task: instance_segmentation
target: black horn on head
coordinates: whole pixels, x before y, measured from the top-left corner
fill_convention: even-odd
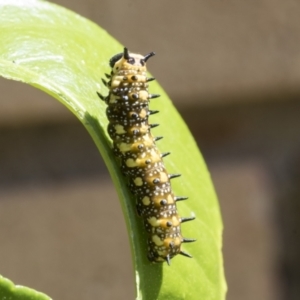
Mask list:
[[[128,60],[130,58],[128,49],[125,47],[124,48],[124,53],[123,54],[124,58]]]

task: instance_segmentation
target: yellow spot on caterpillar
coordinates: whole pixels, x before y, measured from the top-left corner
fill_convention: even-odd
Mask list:
[[[176,246],[180,246],[181,244],[181,239],[177,237],[177,239],[176,237],[173,241],[175,245]]]
[[[161,256],[165,257],[167,255],[167,251],[165,250],[157,250],[157,253]],[[160,261],[164,261],[162,258]]]
[[[148,131],[149,126],[144,124],[144,126],[143,124],[140,128],[140,132],[144,134],[145,133]]]
[[[161,172],[160,174],[160,178],[161,182],[167,182],[168,181],[168,177],[166,173],[165,172]]]
[[[126,166],[132,168],[138,166],[138,165],[134,159],[130,158],[126,160]]]
[[[145,118],[147,115],[146,110],[144,109],[142,109],[139,115],[140,115],[141,118]]]
[[[152,149],[151,152],[151,158],[152,162],[157,162],[161,160],[160,155],[154,150],[156,149]]]
[[[167,201],[170,205],[170,203],[174,203],[174,200],[172,196],[171,195],[170,193],[167,197]]]
[[[119,149],[122,153],[127,152],[131,150],[131,144],[124,143],[120,143],[119,145],[118,143],[118,147]]]
[[[131,168],[144,166],[144,159],[138,159],[138,158],[135,160],[131,158],[128,158],[126,161],[126,166]]]
[[[134,179],[134,184],[137,186],[142,186],[143,185],[143,181],[141,177],[138,177]]]
[[[142,203],[147,206],[150,205],[151,202],[149,197],[147,196],[146,196],[142,199]]]
[[[158,227],[160,225],[160,221],[156,219],[158,218],[155,217],[151,217],[147,219],[148,223],[152,225],[150,226]]]
[[[116,125],[114,126],[117,134],[123,134],[127,132],[125,131],[123,126],[121,125]]]
[[[173,216],[172,218],[172,222],[173,226],[179,226],[180,224],[180,222],[177,216]]]
[[[114,88],[119,86],[121,82],[121,80],[118,80],[118,76],[116,76],[116,77],[111,83],[111,88]]]
[[[148,101],[149,93],[146,91],[140,91],[139,94],[139,99],[144,101]]]
[[[125,76],[114,76],[112,81],[111,84],[111,88],[114,88],[119,86],[122,81],[123,83],[123,77]]]
[[[146,147],[148,147],[152,145],[153,144],[153,140],[152,137],[149,136],[149,134],[147,134],[143,136],[143,140]]]
[[[160,236],[154,235],[152,236],[152,240],[157,246],[161,246],[165,243],[158,237]]]

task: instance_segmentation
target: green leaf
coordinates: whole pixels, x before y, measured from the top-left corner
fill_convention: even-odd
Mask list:
[[[3,300],[51,300],[48,296],[44,294],[28,288],[26,287],[15,285],[9,280],[5,278],[0,275],[0,299]]]
[[[182,177],[171,182],[176,195],[189,196],[189,200],[177,204],[181,216],[196,215],[196,220],[182,225],[183,236],[197,239],[196,243],[184,244],[184,249],[195,258],[176,257],[171,262],[171,266],[165,264],[150,264],[146,258],[146,241],[141,219],[137,218],[134,200],[126,186],[126,181],[121,174],[111,150],[111,142],[106,132],[108,122],[105,115],[105,104],[97,98],[96,91],[107,95],[106,89],[102,84],[100,79],[105,72],[109,72],[108,59],[115,54],[121,52],[123,47],[104,31],[95,24],[70,11],[53,4],[42,1],[26,0],[0,0],[0,75],[6,78],[23,82],[40,89],[51,95],[68,108],[83,124],[90,134],[104,159],[118,191],[130,238],[136,281],[137,299],[187,299],[218,300],[225,299],[226,286],[224,276],[221,249],[222,224],[216,196],[205,164],[187,127],[161,87],[156,82],[150,85],[151,92],[162,94],[161,98],[152,101],[150,109],[159,109],[161,113],[151,117],[151,123],[160,123],[160,127],[152,131],[165,137],[158,145],[162,152],[171,151],[172,155],[165,159],[166,167],[170,173],[182,173]],[[3,279],[0,283],[0,291],[10,299],[19,299],[16,290]],[[45,299],[44,296],[26,288],[18,288],[34,299]],[[106,201],[99,196],[99,201]],[[129,49],[134,52],[139,49]]]

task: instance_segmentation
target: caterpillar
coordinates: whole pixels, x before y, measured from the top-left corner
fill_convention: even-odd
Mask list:
[[[130,191],[136,197],[136,206],[138,215],[143,219],[144,226],[147,233],[148,256],[149,262],[167,262],[170,266],[170,259],[179,254],[188,257],[193,257],[181,249],[181,243],[195,242],[195,239],[182,238],[180,224],[194,219],[195,217],[181,218],[177,213],[176,202],[187,199],[187,197],[175,196],[172,190],[170,180],[180,176],[180,174],[169,174],[166,170],[162,159],[170,153],[161,153],[155,143],[163,137],[153,137],[151,130],[159,124],[149,124],[148,117],[159,112],[149,109],[149,101],[161,95],[148,93],[148,82],[155,79],[147,77],[146,61],[156,53],[152,52],[144,56],[137,54],[130,53],[126,47],[122,53],[116,54],[110,60],[111,74],[104,74],[108,80],[102,79],[103,84],[109,89],[109,93],[106,97],[97,92],[98,96],[107,104],[106,114],[109,121],[108,128],[108,133],[113,142],[113,151],[120,163],[121,172],[128,178]]]

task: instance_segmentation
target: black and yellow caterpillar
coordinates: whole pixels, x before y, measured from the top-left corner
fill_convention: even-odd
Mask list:
[[[148,238],[148,259],[152,262],[166,262],[170,265],[170,259],[179,254],[189,257],[192,257],[187,253],[181,250],[181,244],[196,241],[192,239],[182,238],[180,224],[191,220],[195,217],[181,218],[178,214],[175,202],[187,199],[187,197],[176,197],[172,190],[170,179],[180,176],[179,174],[167,174],[162,158],[170,153],[160,153],[155,143],[162,137],[153,137],[151,129],[159,124],[149,124],[148,117],[158,112],[149,109],[149,100],[160,96],[148,93],[148,82],[155,78],[147,78],[146,61],[156,53],[152,52],[144,56],[137,54],[129,54],[128,48],[124,48],[124,52],[113,56],[109,62],[112,69],[111,74],[105,74],[108,80],[101,79],[109,89],[109,94],[105,97],[97,93],[100,98],[108,105],[106,112],[109,122],[108,133],[113,142],[113,152],[119,160],[122,172],[128,179],[130,190],[136,198],[138,215],[143,218]]]

